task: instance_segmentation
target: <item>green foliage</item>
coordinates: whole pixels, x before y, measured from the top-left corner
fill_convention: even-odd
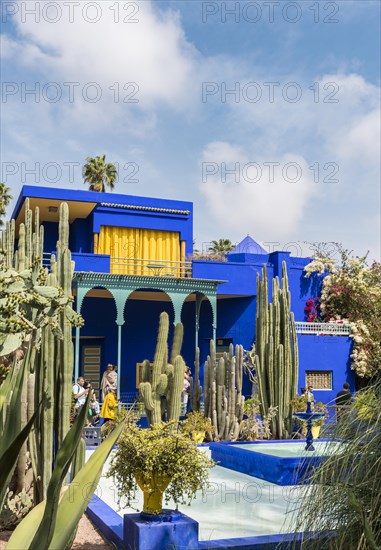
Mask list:
[[[66,316],[66,306],[73,302],[72,296],[65,296],[62,288],[47,285],[48,276],[45,270],[41,268],[39,260],[36,260],[32,267],[21,272],[11,269],[5,269],[0,264],[0,355],[5,356],[12,354],[21,347],[27,334],[33,333],[34,345],[40,346],[41,329],[48,326],[61,337],[59,326],[59,317],[62,313]],[[75,314],[74,324],[79,325],[83,324],[81,317]]]
[[[108,421],[102,425],[101,430],[101,434],[102,440],[106,439],[114,430],[121,422],[128,423],[135,423],[139,419],[139,415],[135,413],[132,409],[127,411],[125,408],[120,408],[117,412],[115,419]]]
[[[22,427],[21,422],[21,399],[25,373],[25,367],[24,362],[17,371],[15,363],[0,389],[0,510],[2,509],[10,480],[20,451],[31,429],[36,417],[37,411],[29,420],[26,426]],[[10,393],[10,398],[8,402],[6,400]]]
[[[269,407],[267,415],[262,419],[260,416],[260,403],[255,399],[251,398],[245,401],[244,414],[244,418],[240,426],[240,440],[256,440],[271,439],[271,425],[273,420],[277,414],[277,407]]]
[[[381,546],[381,517],[380,513],[381,497],[381,382],[364,391],[374,408],[372,418],[354,418],[352,414],[344,415],[338,423],[334,436],[343,442],[334,455],[330,453],[326,461],[309,476],[308,496],[302,490],[301,498],[296,504],[294,522],[295,532],[304,531],[306,538],[302,548],[321,550],[345,550],[349,549],[364,550],[378,550]],[[316,541],[309,540],[308,533],[312,531],[336,531],[337,537],[325,542],[320,539]],[[372,394],[378,399],[373,400]]]
[[[357,413],[357,417],[361,420],[376,420],[378,412],[378,402],[377,402],[379,398],[374,390],[370,388],[371,389],[361,390],[356,393],[355,399],[351,407]]]
[[[230,239],[219,239],[218,241],[216,240],[211,241],[212,246],[208,247],[208,251],[201,251],[195,248],[194,249],[192,254],[189,259],[196,259],[205,261],[209,261],[226,262],[227,258],[226,256],[229,252],[235,248],[235,245],[231,243]],[[195,241],[193,241],[193,245],[195,245]]]
[[[105,192],[107,185],[111,192],[114,188],[114,184],[117,179],[117,171],[116,166],[112,163],[105,163],[105,155],[102,156],[96,156],[95,158],[89,157],[85,160],[87,161],[83,168],[83,173],[84,183],[90,184],[89,189],[90,191],[101,192]]]
[[[211,241],[212,246],[208,248],[209,252],[210,252],[214,254],[225,255],[235,248],[235,245],[228,239],[219,239],[218,241],[214,240]]]
[[[215,463],[199,450],[186,433],[174,429],[178,424],[175,422],[157,424],[148,429],[142,429],[134,424],[129,424],[124,431],[119,441],[118,448],[107,476],[114,477],[120,499],[126,499],[128,506],[135,495],[137,489],[136,476],[141,477],[147,484],[154,476],[167,476],[172,479],[165,492],[165,502],[172,498],[176,504],[189,504],[199,489],[204,490],[208,484],[208,471]]]
[[[17,494],[11,491],[7,493],[5,502],[0,514],[0,531],[5,530],[12,529],[21,522],[21,521],[28,513],[32,509],[33,501],[29,492],[24,489]]]
[[[67,475],[71,463],[82,435],[82,431],[85,420],[90,399],[90,394],[88,394],[87,399],[79,414],[70,430],[69,430],[57,452],[55,466],[47,488],[47,493],[46,504],[41,522],[30,545],[30,550],[40,550],[44,548],[48,548],[53,537],[55,526],[58,507],[62,485]]]
[[[9,204],[13,197],[10,193],[11,189],[1,182],[0,185],[0,227],[4,226],[3,225],[3,219],[2,219],[6,214],[6,208]]]
[[[5,362],[0,363],[0,387],[6,378],[11,367],[10,363],[7,361],[3,361]]]
[[[181,430],[185,433],[195,437],[192,438],[195,442],[197,436],[200,432],[212,434],[214,433],[214,427],[210,419],[205,417],[201,411],[193,411],[187,415],[186,419],[180,422]]]
[[[81,469],[67,489],[61,492],[59,503],[55,500],[55,506],[53,531],[50,531],[49,538],[42,535],[39,550],[54,550],[67,548],[71,542],[79,521],[86,509],[94,493],[100,478],[104,464],[124,427],[122,422],[114,431],[107,440],[96,449],[88,461]],[[18,526],[8,542],[7,550],[30,550],[31,546],[31,540],[36,538],[46,513],[47,501],[43,501],[30,512]],[[73,433],[78,427],[73,426],[67,436],[68,440],[74,440]],[[76,447],[69,446],[64,452],[72,455]],[[67,456],[61,456],[63,462],[67,462]],[[56,493],[56,488],[52,487],[53,492]]]

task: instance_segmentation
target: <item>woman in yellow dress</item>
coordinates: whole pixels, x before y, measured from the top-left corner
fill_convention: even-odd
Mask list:
[[[112,389],[106,396],[103,402],[100,414],[100,417],[104,419],[103,423],[107,422],[108,420],[115,420],[118,407],[118,401],[116,397],[116,389]]]

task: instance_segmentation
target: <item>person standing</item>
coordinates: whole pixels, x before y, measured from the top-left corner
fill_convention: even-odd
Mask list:
[[[336,396],[335,402],[337,407],[345,406],[350,404],[352,400],[352,395],[350,391],[350,387],[349,383],[345,382],[343,385],[343,389],[338,392]]]
[[[102,418],[104,423],[110,420],[115,420],[118,407],[118,401],[116,397],[116,388],[110,391],[106,396],[103,402],[100,414],[101,420]]]
[[[79,411],[85,403],[86,401],[87,395],[89,392],[89,388],[85,389],[84,386],[85,381],[83,377],[79,377],[77,380],[77,383],[73,385],[73,392],[75,401],[76,415],[77,415]]]
[[[117,374],[114,364],[113,366],[110,362],[107,366],[106,371],[104,371],[103,376],[101,381],[102,401],[104,401],[107,395],[112,389],[116,390],[117,386]]]
[[[337,420],[339,420],[351,404],[352,400],[352,395],[350,391],[350,385],[346,381],[343,385],[343,389],[338,392],[335,399],[336,406]]]
[[[91,399],[89,405],[89,414],[91,420],[91,424],[96,425],[99,421],[100,409],[100,405],[96,397],[96,395],[94,391],[92,391]],[[90,416],[90,411],[91,411],[91,415]]]
[[[307,389],[308,401],[312,403],[314,401],[313,388],[310,384]]]
[[[184,374],[183,390],[181,394],[181,415],[185,415],[187,411],[187,407],[189,398],[190,388],[190,369],[187,367],[185,367]]]

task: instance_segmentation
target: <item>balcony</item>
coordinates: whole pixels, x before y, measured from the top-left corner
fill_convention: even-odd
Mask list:
[[[330,322],[326,323],[302,322],[295,322],[296,333],[301,334],[310,334],[324,336],[328,335],[339,336],[349,336],[351,332],[350,327],[346,324],[336,323]]]
[[[82,272],[107,273],[122,275],[144,276],[172,278],[192,278],[192,261],[153,260],[136,258],[116,258],[109,255],[82,253],[72,253],[72,259],[75,263],[75,272]],[[43,262],[43,266],[49,268],[51,253],[44,253]]]

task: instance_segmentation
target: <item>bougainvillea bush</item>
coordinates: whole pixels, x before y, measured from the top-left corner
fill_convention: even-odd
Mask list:
[[[323,279],[321,295],[319,299],[320,311],[319,316],[322,321],[330,321],[343,322],[351,326],[351,337],[353,341],[353,347],[351,368],[355,371],[358,376],[370,378],[381,373],[381,264],[377,262],[367,263],[367,256],[351,258],[348,251],[340,250],[341,258],[341,265],[333,265],[332,260],[322,257],[315,258],[305,269],[307,278],[313,273],[321,274],[323,267],[328,275]],[[306,314],[313,318],[314,310],[310,304],[306,304]]]

